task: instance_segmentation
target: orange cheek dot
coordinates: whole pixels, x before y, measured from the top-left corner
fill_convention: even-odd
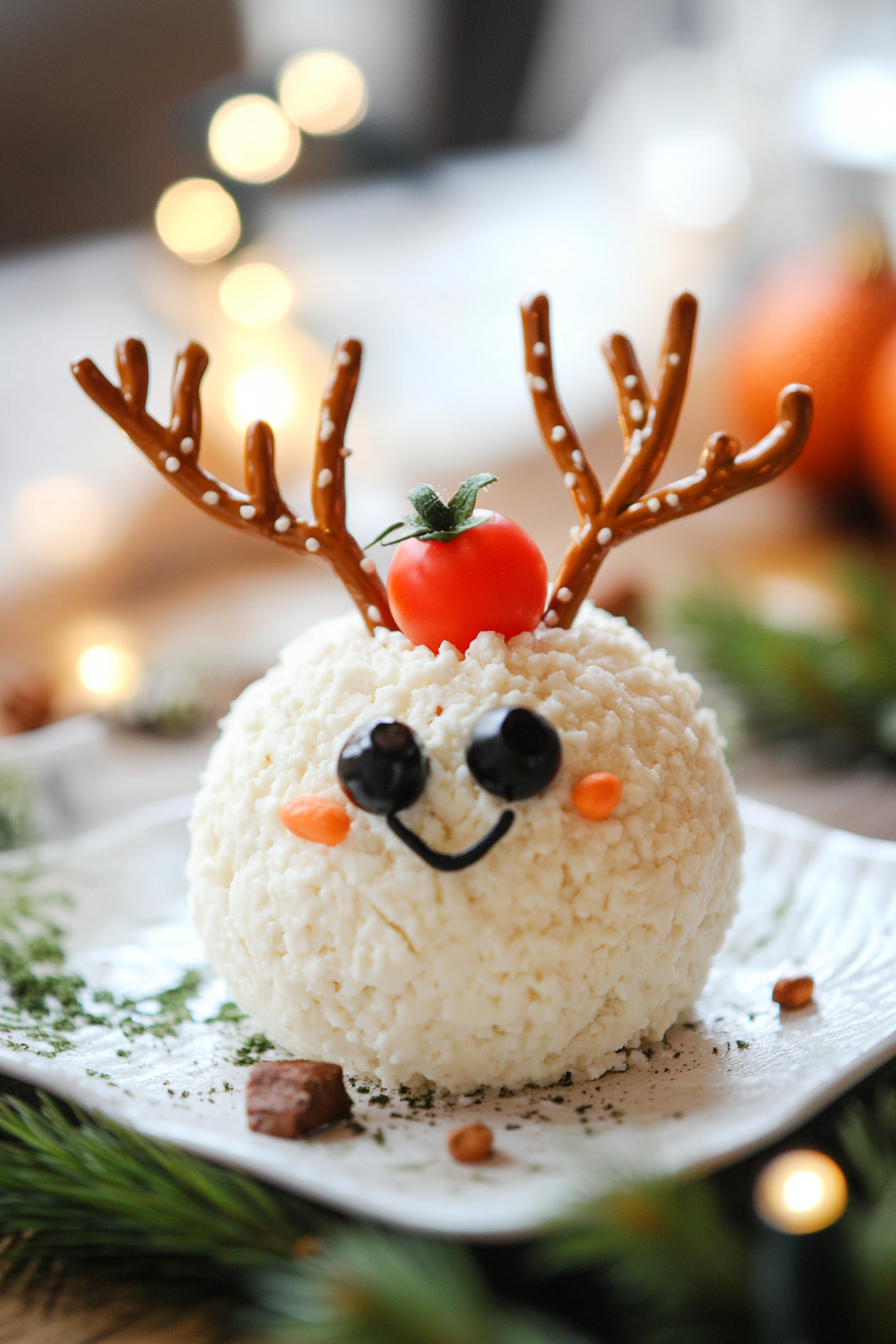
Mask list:
[[[347,836],[351,823],[346,808],[340,804],[316,795],[301,795],[284,802],[279,811],[279,818],[286,829],[299,838],[331,846],[341,843]]]
[[[610,773],[593,773],[582,778],[572,789],[572,801],[578,812],[587,819],[597,821],[603,820],[610,816],[620,802],[622,791],[622,780]]]

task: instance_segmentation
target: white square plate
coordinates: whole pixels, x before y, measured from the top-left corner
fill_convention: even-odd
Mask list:
[[[117,1027],[83,1026],[71,1033],[72,1048],[52,1056],[26,1025],[0,1028],[0,1070],[114,1117],[149,1135],[246,1170],[313,1200],[404,1227],[474,1238],[524,1236],[573,1200],[598,1193],[623,1175],[673,1173],[723,1162],[771,1140],[832,1099],[896,1051],[896,845],[838,832],[745,798],[740,802],[748,836],[742,908],[690,1023],[673,1028],[651,1055],[620,1053],[620,1070],[594,1083],[432,1101],[378,1090],[354,1094],[359,1133],[342,1125],[309,1141],[289,1142],[248,1132],[243,1099],[247,1070],[234,1062],[236,1051],[256,1029],[250,1021],[208,1023],[228,994],[209,972],[175,1036],[127,1038]],[[61,914],[70,966],[92,987],[147,1001],[204,959],[187,916],[183,872],[189,799],[176,799],[140,811],[77,840],[46,847],[40,856],[50,888],[70,891],[75,904]],[[481,1167],[459,1167],[446,1153],[447,1132],[475,1118],[494,1127],[497,1154]],[[770,998],[777,977],[799,971],[815,977],[815,1003],[797,1012],[781,1014]],[[23,855],[6,855],[3,868],[22,866]]]

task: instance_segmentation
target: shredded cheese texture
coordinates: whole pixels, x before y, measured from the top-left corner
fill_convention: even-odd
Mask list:
[[[382,628],[371,638],[355,614],[323,622],[286,647],[279,664],[236,700],[213,752],[194,808],[190,865],[192,911],[213,963],[227,979],[236,1002],[297,1058],[330,1061],[386,1084],[430,1082],[453,1092],[486,1085],[549,1084],[566,1073],[590,1079],[619,1064],[619,1048],[659,1038],[698,997],[736,908],[743,837],[714,714],[698,705],[700,686],[663,651],[655,651],[623,621],[586,606],[572,630],[542,628],[510,639],[481,634],[463,657],[447,643],[436,654]],[[426,792],[400,818],[434,849],[455,853],[485,836],[506,804],[477,786],[464,755],[474,724],[486,710],[506,703],[534,709],[556,727],[564,750],[560,772],[542,795],[514,804],[515,824],[485,858],[459,873],[436,873],[375,817],[348,803],[337,784],[337,755],[350,732],[373,718],[397,718],[415,730],[431,762]],[[346,840],[332,847],[298,838],[281,824],[278,810],[291,796],[313,794],[346,805],[352,822]],[[607,820],[589,821],[573,806],[572,787],[593,772],[610,772],[623,782],[621,802]]]

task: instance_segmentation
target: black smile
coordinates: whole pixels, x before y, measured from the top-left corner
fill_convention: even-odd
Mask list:
[[[386,817],[389,827],[411,850],[436,870],[446,872],[455,872],[466,868],[485,856],[506,834],[514,821],[515,815],[512,809],[505,809],[487,835],[474,845],[455,854],[445,854],[433,850],[402,823],[394,813]]]

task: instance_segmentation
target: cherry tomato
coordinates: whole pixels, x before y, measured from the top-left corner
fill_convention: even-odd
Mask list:
[[[401,631],[416,644],[424,644],[436,653],[444,640],[464,652],[481,631],[495,631],[508,639],[524,631],[534,631],[542,616],[547,594],[548,575],[545,560],[531,536],[510,518],[495,512],[476,509],[473,518],[486,517],[488,521],[447,541],[427,541],[411,538],[399,543],[388,575],[387,590],[391,610]]]

